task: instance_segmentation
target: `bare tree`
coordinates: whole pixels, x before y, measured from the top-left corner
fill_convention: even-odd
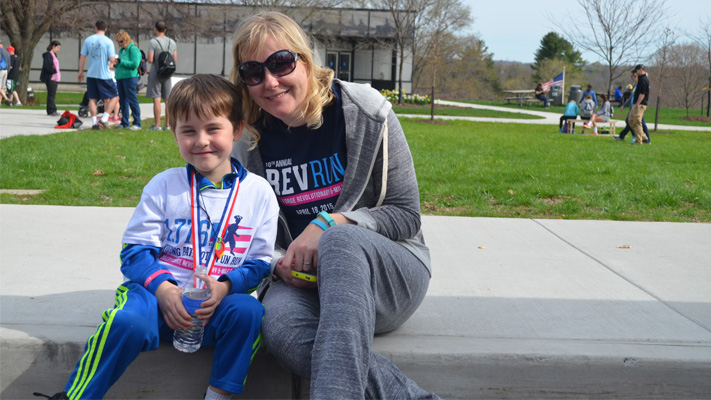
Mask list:
[[[0,21],[0,28],[9,38],[20,60],[20,73],[17,86],[24,89],[18,91],[21,101],[26,101],[28,81],[35,47],[44,34],[48,31],[54,22],[59,20],[66,14],[91,2],[87,0],[0,0],[0,10],[2,14]]]
[[[565,36],[579,48],[596,54],[608,64],[608,75],[607,94],[609,95],[614,80],[624,74],[623,67],[635,64],[641,59],[645,58],[645,53],[653,40],[657,26],[671,14],[666,5],[666,0],[578,0],[578,4],[585,14],[585,23],[580,23],[580,18],[568,16],[555,24],[561,28]]]
[[[703,85],[706,79],[706,71],[702,49],[697,44],[683,44],[672,46],[669,54],[670,79],[675,82],[675,86],[667,91],[677,103],[683,104],[689,116],[689,109],[696,103],[697,99],[696,94]]]
[[[657,88],[657,95],[654,130],[656,133],[658,126],[658,120],[661,101],[661,93],[663,93],[664,81],[668,71],[669,61],[671,51],[676,41],[676,34],[669,28],[665,28],[661,36],[659,42],[659,46],[656,52],[652,55],[651,59],[654,63],[655,67],[655,80]]]
[[[706,115],[707,117],[711,116],[711,17],[706,16],[705,20],[701,20],[700,28],[698,32],[689,34],[690,37],[702,48],[705,55],[706,62],[708,69],[708,87],[707,85],[708,97]]]

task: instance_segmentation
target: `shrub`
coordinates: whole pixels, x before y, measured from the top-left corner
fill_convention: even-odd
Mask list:
[[[426,105],[431,103],[431,100],[428,95],[423,96],[418,94],[408,94],[402,91],[402,98],[403,104]],[[396,90],[391,91],[391,90],[384,89],[379,92],[393,104],[397,104],[398,100],[398,96],[399,92]]]

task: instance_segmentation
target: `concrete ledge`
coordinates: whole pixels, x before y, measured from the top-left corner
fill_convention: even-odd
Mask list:
[[[423,225],[433,260],[433,276],[427,297],[413,317],[396,331],[375,338],[373,350],[388,357],[421,386],[447,399],[558,399],[587,398],[689,399],[708,398],[711,388],[711,274],[707,257],[711,252],[711,224],[699,224],[438,217],[423,217]],[[0,205],[0,399],[30,398],[33,390],[51,394],[61,389],[82,352],[85,341],[94,331],[102,311],[112,305],[115,286],[121,281],[117,258],[121,234],[133,210],[125,208],[65,207]],[[203,350],[194,355],[183,355],[165,343],[157,351],[141,354],[108,394],[106,398],[201,398],[205,390],[212,351]],[[308,397],[308,382],[293,379],[263,350],[255,358],[242,399]]]

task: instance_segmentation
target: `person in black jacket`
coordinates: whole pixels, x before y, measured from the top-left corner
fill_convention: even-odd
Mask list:
[[[635,143],[640,145],[647,141],[648,139],[647,135],[643,132],[642,121],[647,106],[649,94],[649,82],[643,65],[639,64],[631,71],[637,75],[638,80],[633,99],[633,105],[628,117],[628,121],[632,131],[634,134],[636,139]]]
[[[43,64],[40,76],[40,81],[46,84],[47,90],[47,103],[46,110],[48,115],[53,116],[59,115],[57,112],[55,101],[58,84],[61,78],[58,59],[56,55],[61,47],[60,41],[53,40],[47,48],[47,52],[43,53]]]

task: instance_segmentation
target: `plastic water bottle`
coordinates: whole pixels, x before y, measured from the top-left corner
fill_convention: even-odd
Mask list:
[[[195,287],[186,288],[183,293],[182,301],[185,308],[192,318],[192,327],[185,329],[175,330],[173,340],[174,347],[181,352],[192,353],[196,351],[200,348],[204,331],[203,321],[199,320],[194,312],[201,307],[202,302],[209,299],[211,295],[211,291],[208,288],[202,289],[202,281],[194,277],[191,283],[195,283]],[[201,271],[197,273],[205,273]]]

